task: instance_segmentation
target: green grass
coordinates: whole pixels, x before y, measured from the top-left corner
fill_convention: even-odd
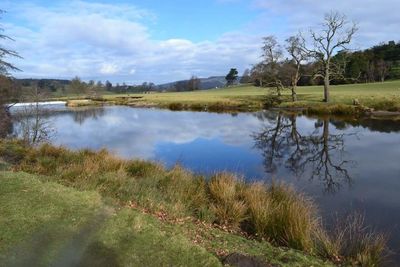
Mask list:
[[[101,197],[95,193],[81,193],[54,183],[42,183],[34,176],[23,173],[0,172],[0,243],[0,265],[37,266],[47,266],[58,256],[60,251],[70,242],[72,237],[94,219],[101,211]]]
[[[159,93],[149,94],[135,94],[123,95],[119,94],[111,95],[104,95],[104,99],[112,103],[139,106],[156,106],[174,109],[176,110],[185,109],[220,111],[229,110],[255,110],[262,109],[268,89],[251,86],[238,86],[234,87],[208,90],[189,92]],[[358,84],[331,86],[331,104],[322,103],[323,95],[323,90],[322,86],[312,86],[298,87],[298,101],[294,103],[290,101],[290,90],[285,90],[283,94],[283,103],[279,106],[284,107],[299,107],[303,108],[314,107],[314,110],[339,104],[352,106],[354,99],[357,99],[361,105],[379,110],[400,111],[400,80],[381,83]]]
[[[251,255],[280,266],[332,266],[330,264],[293,250],[275,248],[268,243],[255,241],[189,220],[184,223],[170,223],[145,213],[138,209],[111,207],[105,204],[98,193],[85,191],[81,192],[52,182],[43,182],[43,177],[22,173],[0,172],[0,213],[0,265],[16,265],[45,266],[58,264],[84,266],[222,266],[218,258],[233,252]]]

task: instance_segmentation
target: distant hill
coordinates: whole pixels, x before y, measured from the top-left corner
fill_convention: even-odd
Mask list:
[[[218,88],[223,87],[226,85],[226,81],[224,76],[211,76],[213,77],[203,78],[199,78],[200,82],[200,90],[204,90]],[[182,81],[178,81],[157,85],[157,89],[160,90],[166,90],[173,89],[175,84],[179,82],[187,82],[190,80],[180,80]]]

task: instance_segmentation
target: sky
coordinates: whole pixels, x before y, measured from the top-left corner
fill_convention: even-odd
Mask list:
[[[0,45],[16,50],[23,59],[10,59],[22,72],[12,73],[17,78],[57,78],[70,79],[77,75],[85,80],[109,80],[115,83],[139,84],[146,81],[158,84],[188,78],[192,75],[203,77],[226,75],[230,68],[237,68],[240,73],[260,61],[262,36],[275,35],[281,42],[300,31],[307,32],[309,28],[318,29],[326,12],[336,11],[346,14],[349,20],[357,22],[359,29],[352,44],[352,49],[364,49],[374,45],[392,40],[399,41],[398,28],[400,24],[400,0],[347,0],[325,1],[297,0],[204,0],[200,1],[180,0],[52,0],[1,0],[0,9],[8,11],[2,17],[1,23],[6,35],[12,37],[14,41],[1,41]]]

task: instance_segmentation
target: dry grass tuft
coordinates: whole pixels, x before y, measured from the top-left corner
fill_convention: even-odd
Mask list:
[[[317,210],[313,202],[303,195],[295,191],[292,187],[285,184],[274,184],[268,187],[263,186],[258,184],[251,186],[246,195],[246,199],[249,204],[252,221],[257,234],[262,237],[267,239],[276,244],[290,247],[310,252],[313,250],[313,237],[314,233],[318,228],[318,221]]]
[[[322,233],[322,231],[318,237],[318,254],[323,257],[331,259],[334,261],[344,261],[352,265],[361,266],[381,266],[387,255],[387,243],[388,239],[387,235],[375,232],[365,225],[364,216],[356,213],[348,216],[343,221],[337,221],[333,231],[330,234]]]
[[[247,217],[247,207],[244,201],[240,197],[240,190],[243,186],[243,182],[239,181],[237,177],[231,174],[227,173],[221,173],[212,177],[209,183],[209,190],[212,201],[211,208],[215,215],[218,223],[224,225],[229,225],[235,228],[239,227],[241,222],[243,222]]]

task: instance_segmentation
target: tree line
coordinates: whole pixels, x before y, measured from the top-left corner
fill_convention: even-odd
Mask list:
[[[103,83],[102,81],[98,81],[90,80],[86,82],[77,76],[70,80],[46,79],[21,79],[15,81],[17,86],[23,91],[30,88],[36,88],[42,93],[57,93],[64,95],[70,94],[79,95],[89,95],[89,96],[103,93],[107,92],[116,93],[137,93],[149,91],[152,91],[156,89],[156,85],[151,82],[145,82],[139,85],[128,85],[125,83],[118,83],[114,84],[107,80]]]

